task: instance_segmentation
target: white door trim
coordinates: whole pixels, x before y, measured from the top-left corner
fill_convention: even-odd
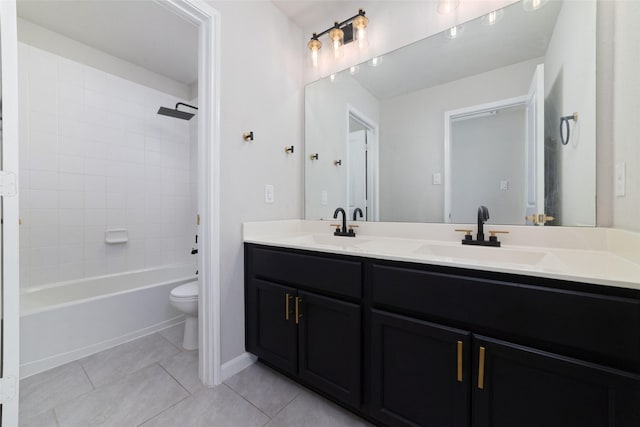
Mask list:
[[[367,142],[369,149],[369,163],[368,168],[370,172],[366,173],[370,182],[367,184],[372,187],[370,191],[370,195],[373,200],[371,204],[370,221],[379,221],[379,175],[378,171],[379,151],[378,147],[379,131],[379,124],[373,120],[352,105],[348,104],[347,107],[346,125],[347,133],[345,139],[346,143],[345,147],[349,146],[349,123],[351,116],[371,131],[371,137]],[[346,190],[346,197],[345,206],[349,205],[349,185],[347,177]],[[347,165],[349,165],[348,152],[346,148],[347,158]],[[348,178],[348,169],[346,175]]]
[[[451,223],[450,215],[452,199],[451,190],[451,135],[452,125],[454,121],[481,115],[493,111],[527,104],[529,96],[525,95],[482,104],[444,112],[444,179],[443,183],[444,199],[444,223]]]
[[[199,323],[199,377],[206,386],[211,387],[221,383],[220,298],[220,115],[220,14],[203,0],[156,0],[187,20],[199,26],[198,69],[198,209],[200,217],[199,234],[201,238],[200,242],[198,267],[200,284],[198,325]]]
[[[4,322],[2,337],[3,342],[2,377],[15,379],[15,394],[2,403],[2,412],[1,425],[11,427],[18,425],[19,367],[19,195],[2,197],[3,208],[2,259],[2,281],[3,287],[2,310]],[[2,118],[2,170],[14,173],[17,178],[19,165],[18,158],[19,149],[18,134],[18,80],[17,57],[17,25],[15,0],[0,1],[0,24],[2,79],[2,103],[3,107]]]

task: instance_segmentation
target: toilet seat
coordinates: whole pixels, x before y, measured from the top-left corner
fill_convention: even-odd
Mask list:
[[[170,293],[171,298],[183,300],[198,299],[199,291],[198,284],[197,280],[193,282],[190,282],[179,286],[172,289]]]

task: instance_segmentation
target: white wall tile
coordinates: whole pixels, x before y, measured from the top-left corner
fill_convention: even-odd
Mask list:
[[[59,195],[57,191],[43,190],[30,190],[30,209],[57,209],[58,205]]]
[[[191,206],[194,182],[185,160],[189,158],[189,125],[155,114],[160,105],[172,106],[177,101],[170,96],[24,44],[19,43],[20,142],[20,206],[23,222],[20,231],[22,287],[156,266],[169,262],[196,262],[190,254],[195,207],[186,208],[180,204]],[[105,245],[104,234],[107,227],[124,227],[128,229],[130,241],[125,245]]]
[[[84,173],[84,158],[76,155],[59,155],[59,168],[60,172],[75,173]],[[35,169],[33,166],[33,158],[32,161],[32,168]]]
[[[58,172],[50,171],[41,171],[35,170],[30,172],[30,188],[36,190],[57,190],[59,185],[58,178]]]
[[[59,207],[67,209],[84,209],[84,191],[59,191]]]

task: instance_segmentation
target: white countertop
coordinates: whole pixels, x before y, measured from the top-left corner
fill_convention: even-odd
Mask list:
[[[499,235],[502,248],[461,245],[462,233],[454,232],[455,228],[472,228],[475,236],[476,225],[358,222],[357,237],[343,237],[333,236],[334,227],[329,226],[335,221],[285,220],[243,223],[243,238],[245,242],[273,246],[372,258],[464,268],[540,277],[635,289],[640,290],[640,233],[604,228],[560,227],[506,226],[485,224],[485,236],[491,230],[505,230],[510,234]]]

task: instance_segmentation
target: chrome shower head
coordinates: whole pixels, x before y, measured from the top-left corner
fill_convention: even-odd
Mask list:
[[[178,106],[181,105],[197,110],[199,108],[184,103],[178,102],[173,110],[166,107],[160,107],[157,114],[164,115],[170,117],[177,118],[185,120],[189,120],[196,114],[178,110]]]

